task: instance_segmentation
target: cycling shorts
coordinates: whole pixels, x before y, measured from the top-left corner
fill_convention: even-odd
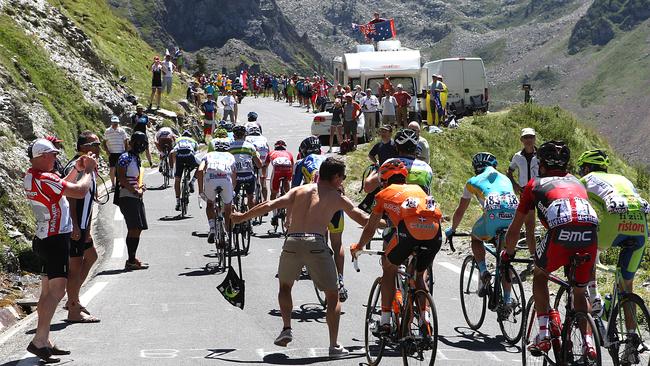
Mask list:
[[[471,234],[480,240],[485,241],[490,240],[496,236],[498,230],[501,229],[508,228],[513,218],[516,210],[502,209],[486,211],[473,226]]]
[[[277,167],[273,169],[271,177],[271,187],[272,191],[277,192],[280,190],[280,184],[281,180],[285,180],[286,182],[290,183],[292,179],[292,175],[293,171],[289,166],[287,169],[282,169]]]
[[[70,239],[71,233],[52,235],[44,239],[40,239],[35,237],[32,243],[32,250],[40,260],[41,266],[41,274],[48,277],[48,279],[61,278],[67,278],[68,276]]]
[[[328,231],[331,233],[335,234],[342,233],[344,230],[344,211],[340,210],[335,213],[330,222],[328,225]]]
[[[245,193],[250,195],[254,194],[255,190],[256,182],[256,178],[254,174],[249,172],[244,173],[237,173],[237,182],[235,190],[238,193],[243,186]]]
[[[592,269],[596,260],[597,252],[597,228],[594,226],[576,226],[566,225],[550,229],[536,247],[535,254],[535,265],[548,273],[552,273],[559,268],[570,264],[570,256],[577,254],[590,254],[590,260],[579,265],[575,271],[575,280],[578,286],[583,287],[587,285],[591,278]]]
[[[175,172],[174,176],[177,178],[182,178],[183,171],[186,167],[191,170],[198,168],[199,164],[194,154],[190,154],[188,155],[177,155],[176,160]]]
[[[170,137],[161,137],[158,139],[158,143],[160,147],[160,151],[163,152],[170,152],[172,149],[174,140]]]
[[[217,177],[217,174],[209,170],[205,172],[204,179],[204,192],[208,200],[214,202],[216,199],[216,191],[219,186],[222,190],[220,194],[222,199],[223,203],[227,205],[232,203],[234,195],[233,186],[232,182],[230,178],[221,177]]]
[[[93,241],[86,242],[86,238],[89,228],[84,229],[80,229],[80,236],[79,240],[70,240],[70,244],[69,255],[71,257],[83,257],[86,250],[91,249],[94,245]]]
[[[603,251],[612,246],[614,242],[618,240],[618,237],[622,235],[627,237],[648,236],[648,231],[646,215],[643,211],[632,211],[624,213],[606,213],[599,216],[599,229],[598,233],[599,243],[599,250]]]
[[[623,279],[628,280],[632,280],[641,263],[646,245],[646,236],[642,235],[634,236],[619,234],[612,243],[611,247],[620,247],[621,249],[619,254],[617,267],[620,269]]]
[[[426,270],[432,263],[442,244],[442,237],[441,230],[438,230],[436,236],[430,240],[416,240],[409,232],[403,220],[399,222],[397,229],[391,228],[385,236],[384,234],[384,239],[387,244],[385,248],[385,254],[387,258],[393,265],[402,265],[412,253],[415,246],[425,247],[428,249],[420,253],[416,269],[419,272]]]

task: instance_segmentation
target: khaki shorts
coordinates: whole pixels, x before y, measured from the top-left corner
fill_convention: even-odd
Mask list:
[[[315,237],[288,237],[285,241],[280,259],[278,271],[278,277],[281,283],[291,284],[298,279],[303,266],[305,266],[310,276],[317,287],[323,291],[331,290],[335,291],[338,290],[338,279],[336,267],[332,252],[325,242],[323,238]]]

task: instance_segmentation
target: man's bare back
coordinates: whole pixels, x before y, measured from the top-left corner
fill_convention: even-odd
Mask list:
[[[290,213],[290,226],[287,233],[318,233],[324,235],[327,233],[327,227],[333,215],[338,211],[343,210],[347,211],[353,207],[353,203],[346,198],[334,187],[328,184],[319,183],[317,184],[307,184],[296,188],[291,191],[292,199],[291,206],[287,209]]]

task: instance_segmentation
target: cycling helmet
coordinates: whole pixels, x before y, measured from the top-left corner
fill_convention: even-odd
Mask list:
[[[134,153],[139,155],[140,154],[148,149],[148,140],[146,134],[142,132],[138,131],[132,134],[130,141],[131,146]]]
[[[258,115],[256,112],[249,112],[247,116],[249,122],[250,121],[257,121]]]
[[[228,132],[232,132],[233,126],[233,125],[231,122],[223,120],[222,119],[219,123],[219,126],[224,129]]]
[[[302,141],[299,147],[299,151],[302,157],[306,157],[311,154],[320,154],[321,145],[319,139],[315,136],[310,136]]]
[[[498,164],[496,157],[492,154],[488,152],[479,152],[473,156],[472,161],[472,165],[474,169],[475,174],[479,174],[483,172],[483,171],[487,166],[491,166],[496,168]]]
[[[250,135],[257,136],[261,135],[261,131],[259,127],[257,126],[249,126],[247,129],[247,134]]]
[[[286,144],[283,140],[279,140],[275,142],[274,147],[275,150],[286,150]]]
[[[548,141],[541,145],[537,152],[537,156],[541,164],[542,164],[549,168],[566,169],[570,159],[570,150],[566,144],[562,141]]]
[[[415,153],[418,143],[418,139],[417,134],[414,130],[408,129],[400,129],[395,135],[394,140],[399,150],[408,153]]]
[[[603,150],[599,149],[590,150],[586,151],[578,158],[577,163],[577,167],[581,167],[585,164],[588,164],[601,167],[602,168],[607,168],[610,163],[607,153]]]
[[[182,134],[183,137],[192,137],[192,133],[188,130],[184,130]]]
[[[406,178],[408,174],[408,171],[405,165],[401,160],[396,158],[392,158],[385,161],[380,167],[378,171],[379,176],[381,181],[388,181],[392,176],[397,175],[401,175]]]
[[[226,129],[222,128],[218,128],[214,133],[214,137],[217,138],[227,138],[228,136],[228,132]]]
[[[217,139],[216,139],[212,142],[214,150],[217,151],[229,151],[230,147],[230,140],[226,138],[219,138]]]
[[[246,134],[246,128],[242,125],[237,125],[232,128],[232,130],[233,134],[237,137],[244,137]]]

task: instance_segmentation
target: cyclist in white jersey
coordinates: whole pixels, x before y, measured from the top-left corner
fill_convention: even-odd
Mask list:
[[[260,128],[255,124],[250,122],[246,124],[247,134],[246,140],[254,145],[259,155],[260,161],[263,163],[258,176],[262,193],[262,200],[266,201],[268,197],[268,191],[266,181],[268,170],[268,164],[266,160],[270,150],[266,137],[262,136]],[[251,124],[249,128],[249,123]]]
[[[226,228],[230,227],[230,217],[232,210],[232,204],[234,193],[234,184],[237,178],[235,157],[229,152],[230,146],[230,140],[226,138],[218,138],[211,141],[215,151],[207,153],[203,158],[197,171],[199,194],[201,198],[207,201],[206,209],[206,213],[210,229],[208,239],[208,243],[214,243],[215,239],[215,214],[214,205],[216,198],[216,191],[219,186],[222,190],[220,195],[224,205],[224,215]]]

